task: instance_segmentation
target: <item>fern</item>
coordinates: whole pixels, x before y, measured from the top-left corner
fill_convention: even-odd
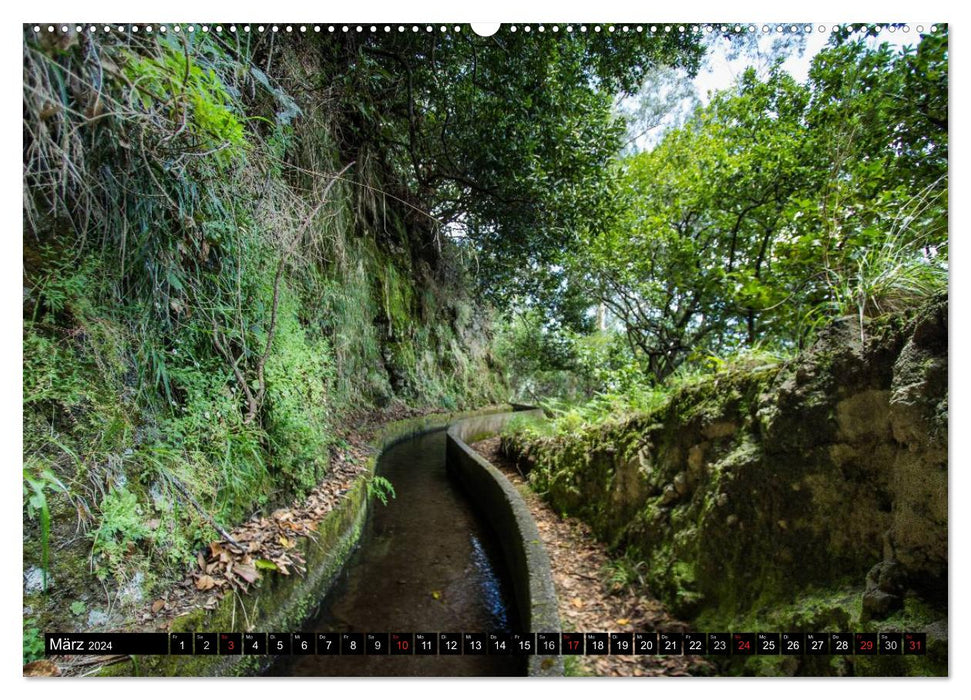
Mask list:
[[[382,505],[388,505],[388,496],[395,498],[396,494],[392,484],[387,478],[377,475],[373,475],[367,483],[367,489],[369,497],[375,497],[381,501]]]

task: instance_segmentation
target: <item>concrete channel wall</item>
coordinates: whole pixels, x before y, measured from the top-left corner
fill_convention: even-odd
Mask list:
[[[286,575],[266,570],[247,593],[228,594],[211,610],[199,608],[188,615],[172,620],[169,632],[187,632],[297,631],[327,593],[359,539],[368,510],[367,479],[374,471],[382,453],[399,442],[424,433],[442,429],[457,419],[509,410],[509,404],[470,412],[433,414],[390,423],[379,429],[369,443],[375,451],[368,459],[366,476],[358,480],[330,513],[318,524],[315,538],[299,537],[296,547],[305,559],[307,573]],[[272,662],[273,657],[238,655],[201,656],[168,655],[136,657],[102,668],[100,676],[195,676],[200,677],[254,675]]]
[[[446,468],[464,487],[474,504],[498,536],[512,579],[518,613],[529,632],[561,632],[561,627],[549,558],[532,515],[518,491],[499,470],[468,445],[502,431],[509,421],[542,417],[542,410],[517,406],[514,412],[478,416],[458,421],[448,429],[446,440]],[[529,656],[528,672],[530,676],[562,676],[564,672],[562,656]]]

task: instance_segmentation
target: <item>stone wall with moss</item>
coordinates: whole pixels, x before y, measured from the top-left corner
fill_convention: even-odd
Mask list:
[[[948,533],[947,522],[947,298],[936,300],[908,319],[886,318],[867,322],[864,328],[849,318],[830,326],[812,349],[786,364],[718,374],[704,383],[683,387],[656,411],[588,427],[577,433],[547,437],[525,431],[504,437],[504,448],[530,475],[531,483],[562,513],[583,517],[616,552],[645,564],[651,590],[702,630],[854,631],[875,630],[928,631],[930,654],[925,659],[774,657],[736,664],[731,670],[748,673],[946,674]]]

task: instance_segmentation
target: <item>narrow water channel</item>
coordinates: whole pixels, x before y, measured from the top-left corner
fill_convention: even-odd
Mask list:
[[[387,450],[378,463],[378,473],[392,481],[397,496],[385,506],[374,502],[357,548],[334,587],[322,601],[317,614],[300,632],[506,632],[519,630],[513,595],[498,544],[488,527],[480,520],[461,488],[446,475],[444,430],[411,438]],[[317,656],[281,657],[266,673],[275,676],[502,676],[526,674],[524,656]]]

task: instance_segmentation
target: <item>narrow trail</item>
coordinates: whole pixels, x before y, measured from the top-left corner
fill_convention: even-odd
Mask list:
[[[498,436],[475,443],[471,446],[504,473],[519,490],[531,511],[550,557],[559,605],[559,614],[565,631],[596,632],[670,631],[677,632],[689,631],[688,625],[670,615],[661,602],[652,597],[647,590],[612,585],[606,572],[609,561],[606,546],[595,539],[589,527],[575,518],[562,518],[544,501],[529,489],[517,468],[500,453]],[[710,664],[700,657],[682,656],[588,656],[576,656],[582,673],[597,676],[668,676],[709,675],[712,671]]]

